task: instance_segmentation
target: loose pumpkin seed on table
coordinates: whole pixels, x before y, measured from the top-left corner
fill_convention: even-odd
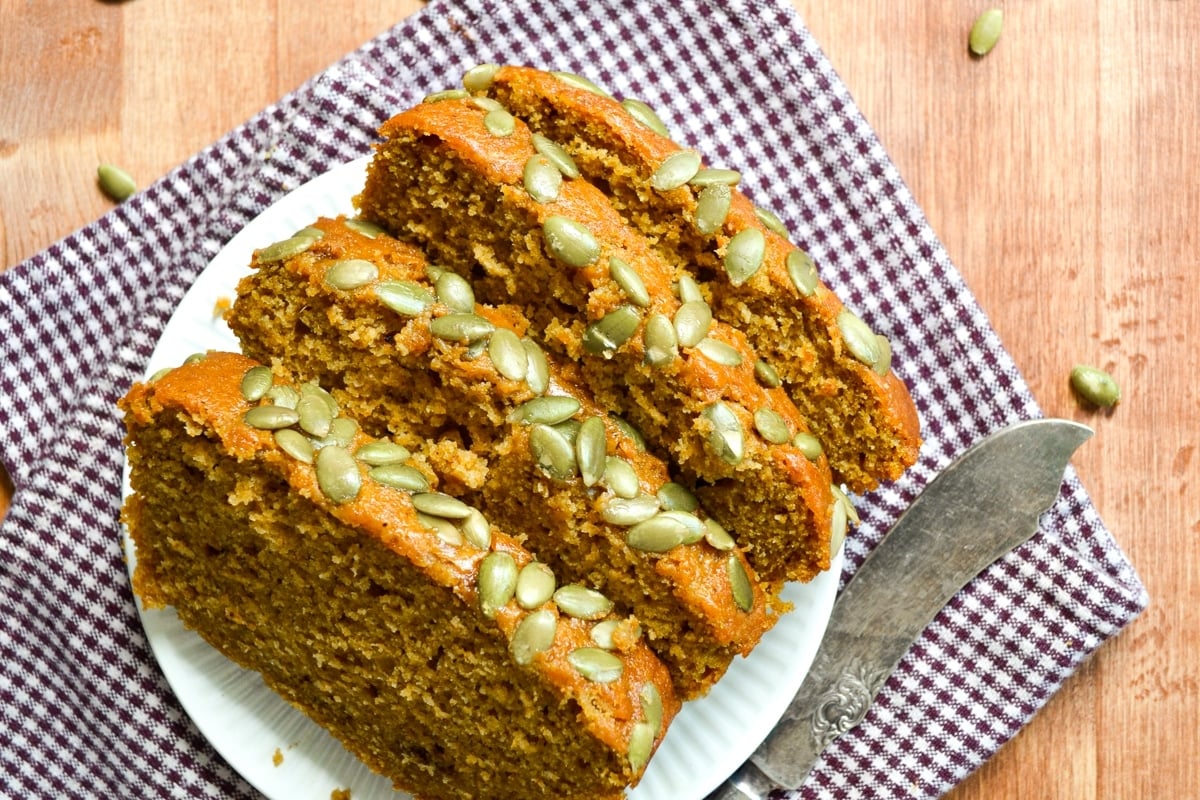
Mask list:
[[[1070,383],[1077,396],[1090,405],[1105,408],[1111,408],[1118,404],[1121,398],[1120,386],[1108,372],[1092,366],[1082,364],[1074,366],[1070,374]]]
[[[106,163],[99,165],[97,172],[97,181],[103,192],[111,199],[118,202],[126,200],[136,192],[136,183],[130,174],[116,165]]]
[[[973,24],[968,37],[968,45],[971,52],[978,56],[983,56],[990,52],[998,42],[1003,28],[1003,11],[998,8],[991,8],[979,15]]]

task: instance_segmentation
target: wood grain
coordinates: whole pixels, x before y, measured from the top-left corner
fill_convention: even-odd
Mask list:
[[[949,796],[958,799],[1009,797],[1073,800],[1193,796],[1200,781],[1200,493],[1193,492],[1200,465],[1200,400],[1193,353],[1200,336],[1200,298],[1195,275],[1200,259],[1200,54],[1191,42],[1200,26],[1200,4],[1171,0],[1100,4],[1054,0],[1008,2],[1001,44],[982,60],[967,55],[966,32],[985,3],[795,0],[991,319],[1047,414],[1076,418],[1098,429],[1074,461],[1100,512],[1145,579],[1152,596],[1151,610],[1086,664],[1025,730]],[[421,6],[416,0],[343,0],[330,15],[280,0],[133,0],[129,2],[0,0],[0,248],[10,267],[111,208],[93,182],[100,161],[121,163],[144,186],[349,51]],[[1124,402],[1110,415],[1080,410],[1065,377],[1081,360],[1112,370],[1126,389]],[[0,510],[13,489],[0,479]]]

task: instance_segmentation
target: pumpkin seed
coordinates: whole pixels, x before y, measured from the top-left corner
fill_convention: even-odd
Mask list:
[[[550,567],[540,562],[534,561],[527,564],[519,572],[515,589],[515,596],[519,605],[526,610],[538,609],[553,597],[556,587],[556,578]]]
[[[657,732],[661,729],[664,713],[664,709],[661,695],[653,684],[648,683],[643,685],[639,691],[639,696],[645,723]]]
[[[626,542],[630,547],[647,552],[664,553],[683,543],[692,532],[691,528],[683,521],[671,515],[678,512],[665,512],[630,527],[626,534]]]
[[[490,111],[504,108],[502,104],[493,98],[487,97],[471,97],[471,104],[484,111]]]
[[[136,183],[130,174],[116,165],[110,164],[100,164],[97,170],[97,177],[98,183],[103,192],[111,199],[118,202],[126,200],[136,192]]]
[[[668,481],[660,487],[656,495],[663,509],[669,511],[676,511],[695,512],[699,507],[699,502],[695,495],[686,487],[676,482]]]
[[[638,273],[623,260],[614,256],[610,258],[609,263],[611,277],[634,304],[643,308],[650,305],[650,297],[645,285]]]
[[[422,101],[424,103],[429,103],[440,102],[446,100],[463,99],[469,96],[468,92],[464,89],[450,89],[427,94]]]
[[[270,400],[277,406],[285,408],[294,409],[298,403],[299,397],[299,393],[292,387],[280,384],[271,387],[267,392],[265,397]]]
[[[431,488],[428,480],[423,473],[413,467],[401,464],[384,464],[372,468],[369,472],[370,478],[383,485],[412,493],[428,492]]]
[[[790,440],[791,434],[787,423],[783,416],[772,409],[766,408],[759,408],[754,415],[754,422],[756,430],[765,440],[773,444],[784,444]]]
[[[670,133],[665,124],[651,106],[640,100],[633,98],[626,98],[621,101],[622,107],[636,120],[645,127],[666,138],[670,139]]]
[[[716,185],[734,186],[741,181],[741,174],[737,170],[718,168],[701,168],[689,182],[694,187],[706,187]]]
[[[802,431],[795,434],[792,440],[792,444],[807,458],[811,461],[815,461],[819,459],[823,452],[820,440],[814,435],[808,432]]]
[[[299,417],[295,410],[275,405],[261,405],[250,409],[243,415],[243,421],[250,426],[262,430],[276,430],[293,426],[299,421]]]
[[[685,545],[694,544],[704,538],[706,529],[703,521],[692,513],[680,510],[668,510],[662,512],[659,516],[668,518],[680,523],[686,529],[681,543]]]
[[[497,72],[500,68],[500,64],[484,63],[471,68],[464,73],[463,82],[466,91],[471,92],[484,91],[490,87]]]
[[[837,324],[845,345],[850,354],[863,363],[873,368],[879,363],[882,357],[876,335],[865,322],[847,309],[843,309],[837,316]]]
[[[575,415],[582,407],[580,401],[574,397],[559,395],[549,395],[531,399],[516,407],[508,416],[508,422],[526,425],[540,424],[547,425],[554,425],[564,421]]]
[[[732,465],[739,464],[744,455],[744,434],[741,424],[736,415],[726,403],[719,401],[710,405],[702,414],[711,424],[711,430],[708,436],[708,443],[715,453],[725,462]]]
[[[358,424],[353,419],[346,417],[335,417],[331,422],[328,435],[324,438],[314,442],[314,447],[320,448],[332,445],[336,445],[349,448],[358,432]]]
[[[361,475],[358,464],[347,449],[335,445],[322,448],[315,457],[315,469],[318,485],[324,495],[336,505],[352,501],[358,494],[361,488]]]
[[[654,367],[664,366],[672,362],[678,354],[678,340],[675,328],[670,319],[661,313],[654,313],[647,320],[643,336],[644,354],[644,359],[647,364]]]
[[[433,294],[419,284],[411,281],[399,280],[382,281],[374,287],[377,299],[394,312],[406,317],[414,317],[423,313],[435,300]]]
[[[731,551],[735,546],[735,542],[732,537],[720,523],[711,518],[704,519],[705,529],[704,539],[714,548],[721,551]]]
[[[765,253],[765,238],[761,230],[754,228],[747,228],[730,239],[726,246],[724,265],[732,284],[736,286],[740,285],[753,276],[761,267]]]
[[[876,333],[876,341],[879,354],[879,358],[873,368],[876,373],[882,376],[886,376],[891,368],[892,354],[892,347],[889,339],[882,335]]]
[[[378,277],[378,269],[372,262],[362,259],[344,259],[336,262],[327,269],[324,276],[325,283],[334,289],[348,291],[359,288],[375,281]]]
[[[560,145],[542,134],[534,133],[531,137],[532,144],[536,152],[544,156],[567,178],[578,178],[581,173],[573,159]]]
[[[428,263],[425,268],[426,276],[431,282],[435,282],[446,270],[436,264]]]
[[[293,458],[304,463],[311,464],[314,459],[314,449],[310,440],[303,434],[291,428],[285,428],[274,431],[273,436],[276,443],[283,451]]]
[[[559,423],[555,423],[551,427],[562,434],[565,439],[570,443],[572,447],[575,447],[579,431],[583,424],[578,420],[572,419],[568,419]]]
[[[819,282],[819,277],[814,263],[808,253],[797,248],[790,251],[785,261],[786,270],[793,284],[801,296],[810,296],[815,292]]]
[[[450,271],[445,271],[439,275],[435,283],[435,292],[438,300],[453,311],[468,314],[473,313],[475,306],[475,296],[470,283],[458,274]]]
[[[510,641],[510,650],[515,661],[521,665],[529,665],[536,654],[549,650],[554,641],[557,625],[557,618],[553,611],[546,608],[529,614],[518,623]]]
[[[589,680],[596,683],[610,683],[619,679],[623,671],[623,661],[617,656],[605,650],[595,647],[581,647],[572,651],[568,656],[568,660],[579,673]]]
[[[515,118],[506,110],[502,108],[496,108],[486,113],[483,122],[487,131],[494,136],[499,137],[508,137],[515,131]]]
[[[413,495],[412,500],[414,507],[419,511],[428,515],[448,519],[459,520],[464,519],[470,515],[472,508],[461,500],[441,492],[428,492]]]
[[[747,613],[754,607],[754,594],[752,584],[743,564],[736,554],[731,554],[726,561],[727,573],[733,598],[738,608],[742,611]]]
[[[554,215],[547,218],[543,224],[543,234],[547,249],[554,258],[571,267],[580,268],[590,265],[598,259],[601,251],[601,246],[586,226],[565,216]]]
[[[631,498],[617,497],[609,498],[602,510],[601,515],[606,522],[623,527],[629,527],[650,520],[658,513],[660,506],[657,498],[647,494],[640,493]]]
[[[207,353],[203,352],[193,353],[183,360],[183,365],[193,365],[202,362],[207,357]]]
[[[263,364],[249,368],[244,375],[240,385],[240,389],[243,399],[250,403],[256,402],[265,396],[273,385],[273,375],[271,369]]]
[[[768,209],[760,207],[755,207],[755,212],[756,216],[761,223],[770,230],[785,239],[790,239],[790,233],[781,219],[772,211]]]
[[[612,619],[608,619],[599,622],[594,625],[590,632],[590,638],[596,645],[606,650],[611,650],[615,648],[614,635],[621,622],[620,620]]]
[[[742,354],[735,348],[721,341],[706,337],[696,344],[695,349],[711,361],[724,366],[739,366],[743,361]]]
[[[390,441],[380,440],[365,444],[357,449],[354,454],[356,459],[370,466],[378,466],[402,463],[411,457],[411,452],[405,447]]]
[[[492,537],[490,524],[481,512],[476,509],[471,509],[471,513],[460,523],[460,528],[466,540],[478,549],[487,550],[491,545]]]
[[[689,275],[682,275],[679,279],[676,288],[676,292],[678,297],[682,303],[695,302],[706,302],[703,294],[697,282]]]
[[[604,482],[618,498],[629,499],[636,497],[640,490],[640,483],[636,472],[629,462],[618,456],[608,456],[605,461]]]
[[[582,345],[587,352],[594,354],[605,354],[614,351],[631,338],[636,331],[641,321],[640,314],[636,307],[629,305],[622,305],[607,314],[599,320],[587,326],[582,338]]]
[[[658,731],[647,722],[639,722],[632,727],[626,755],[631,770],[636,774],[640,773],[645,768],[652,754],[654,742],[657,736]]]
[[[627,438],[631,439],[636,449],[640,452],[646,452],[647,448],[647,444],[643,434],[633,425],[623,418],[610,412],[609,417]]]
[[[781,381],[777,371],[771,364],[761,359],[755,362],[754,369],[756,378],[761,385],[767,388],[776,388],[781,385]]]
[[[528,366],[528,356],[520,338],[511,330],[504,328],[497,328],[488,341],[488,353],[493,365],[500,374],[507,379],[517,381],[525,379]]]
[[[319,439],[326,437],[330,431],[333,419],[329,404],[325,402],[323,398],[313,392],[305,392],[302,387],[301,395],[296,408],[300,428],[310,435]]]
[[[495,326],[484,318],[474,314],[457,312],[433,319],[430,324],[431,333],[436,337],[461,344],[468,344],[486,338],[494,332]]]
[[[612,99],[610,94],[592,81],[582,76],[573,73],[562,71],[553,71],[551,74],[567,84],[572,86],[606,98]]]
[[[834,502],[832,508],[830,531],[830,541],[829,546],[831,555],[835,554],[842,545],[848,530],[849,519],[846,507],[841,502]]]
[[[298,233],[288,238],[278,241],[257,251],[257,261],[261,264],[274,263],[292,258],[306,251],[320,238],[309,234]]]
[[[673,320],[678,343],[683,347],[694,347],[707,335],[713,319],[711,309],[706,302],[701,300],[684,302],[675,313]]]
[[[418,520],[422,525],[431,530],[443,541],[454,546],[462,546],[464,542],[464,537],[458,528],[448,519],[419,512],[416,515]]]
[[[563,178],[562,173],[544,156],[536,154],[529,157],[525,164],[523,172],[523,183],[527,192],[537,203],[550,203],[556,201],[560,192]]]
[[[970,51],[978,56],[984,56],[992,50],[999,40],[1003,25],[1003,11],[997,7],[985,11],[975,20],[969,33],[968,44]]]
[[[577,465],[574,448],[562,433],[547,425],[537,424],[531,428],[529,435],[530,449],[536,463],[548,476],[555,480],[564,481],[574,478],[577,473]]]
[[[527,366],[525,380],[530,390],[536,394],[541,395],[549,389],[549,366],[545,353],[536,342],[529,339],[523,339],[522,344],[526,352],[527,360]]]
[[[701,164],[700,154],[693,150],[683,149],[669,155],[659,166],[650,178],[649,183],[652,188],[659,191],[669,191],[686,185],[699,171]]]
[[[481,611],[489,618],[493,618],[501,607],[505,606],[514,596],[518,575],[518,567],[512,555],[502,551],[492,551],[485,556],[480,563],[477,579],[477,586]]]
[[[730,185],[717,183],[704,187],[698,194],[694,216],[694,223],[698,231],[705,235],[710,235],[721,229],[725,222],[732,204],[732,191]]]
[[[1091,405],[1106,408],[1112,408],[1120,402],[1121,398],[1120,386],[1110,373],[1090,365],[1080,364],[1072,368],[1070,375],[1070,385],[1079,398]]]
[[[165,367],[158,370],[147,379],[147,383],[151,384],[155,383],[163,377],[173,371],[174,367]]]
[[[567,584],[557,589],[553,594],[554,602],[563,613],[575,618],[583,620],[594,620],[602,618],[611,612],[613,608],[613,602],[600,592],[577,584]]]
[[[835,502],[842,504],[846,512],[849,523],[857,525],[861,522],[857,511],[849,496],[837,484],[831,484],[831,493]]]
[[[349,218],[344,221],[344,226],[370,239],[375,239],[382,235],[386,234],[385,228],[373,222],[360,218]]]
[[[603,420],[599,417],[590,417],[582,422],[575,440],[576,457],[581,477],[585,486],[594,486],[603,476],[606,466],[607,433]]]

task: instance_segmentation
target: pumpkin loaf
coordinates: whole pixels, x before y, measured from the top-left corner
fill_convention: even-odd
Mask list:
[[[488,98],[449,98],[412,107],[386,122],[358,204],[363,215],[399,237],[417,243],[439,265],[471,280],[481,302],[518,305],[543,348],[575,365],[598,404],[631,420],[656,452],[676,466],[679,479],[698,495],[706,509],[735,535],[758,575],[767,581],[808,580],[828,566],[836,500],[826,459],[803,446],[810,435],[805,420],[782,387],[768,387],[755,377],[756,352],[740,329],[716,319],[694,281],[680,277],[652,248],[646,237],[622,220],[602,187],[581,177],[563,179],[563,153]]]
[[[820,281],[810,256],[790,242],[787,231],[772,212],[757,209],[736,187],[740,176],[735,170],[705,168],[698,153],[675,144],[654,112],[635,98],[619,102],[592,84],[574,76],[523,67],[485,65],[469,72],[463,82],[521,119],[533,131],[562,147],[585,179],[603,187],[622,218],[652,241],[656,253],[680,275],[695,277],[716,318],[740,330],[764,361],[763,376],[770,384],[780,380],[828,454],[835,481],[858,491],[870,490],[881,480],[895,479],[916,460],[920,443],[917,413],[905,386],[890,369],[890,347]]]
[[[596,590],[641,623],[649,645],[670,668],[678,693],[685,699],[702,694],[723,674],[734,656],[747,654],[787,606],[778,597],[779,585],[763,585],[725,530],[699,508],[695,496],[669,478],[666,465],[644,449],[621,422],[608,416],[584,388],[577,371],[527,338],[529,323],[514,306],[491,307],[476,302],[471,284],[455,273],[432,268],[419,250],[355,219],[320,219],[299,235],[303,246],[282,244],[258,250],[227,320],[246,354],[271,365],[292,381],[316,380],[373,435],[390,437],[422,455],[441,482],[440,489],[477,507],[490,521],[517,536],[561,578]]]
[[[554,573],[513,538],[490,526],[478,511],[435,490],[395,488],[393,478],[406,470],[421,475],[424,467],[395,443],[368,438],[314,383],[296,387],[275,382],[269,369],[242,355],[211,353],[130,390],[123,400],[132,488],[123,515],[136,547],[135,588],[147,608],[174,606],[183,622],[232,660],[260,673],[268,685],[336,736],[369,766],[418,798],[577,798],[618,798],[640,775],[679,705],[665,666],[649,651],[635,621],[586,607],[587,590],[577,585],[556,586]]]

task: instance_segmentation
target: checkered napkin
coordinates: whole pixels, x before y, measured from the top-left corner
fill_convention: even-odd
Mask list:
[[[849,306],[893,342],[895,369],[913,391],[927,436],[920,463],[902,480],[858,500],[864,522],[847,544],[847,578],[920,489],[966,446],[1006,423],[1041,415],[1020,375],[830,64],[784,0],[523,3],[434,1],[421,12],[348,56],[102,218],[0,276],[0,454],[18,490],[0,534],[0,791],[15,797],[251,797],[255,792],[219,758],[184,715],[155,665],[137,615],[120,546],[122,425],[114,403],[141,374],[165,322],[200,271],[238,230],[289,190],[338,164],[368,153],[379,123],[431,91],[454,86],[465,69],[479,62],[525,63],[586,74],[618,95],[640,97],[657,108],[678,139],[708,154],[710,163],[742,169],[744,190],[758,203],[776,210]],[[992,566],[953,600],[899,665],[864,723],[831,746],[797,797],[934,797],[952,787],[1011,738],[1083,660],[1145,607],[1146,593],[1071,472],[1035,539]]]

